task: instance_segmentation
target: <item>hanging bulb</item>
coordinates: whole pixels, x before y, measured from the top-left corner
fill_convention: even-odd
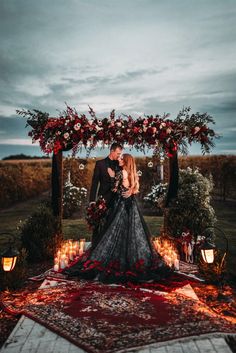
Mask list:
[[[81,170],[84,170],[85,166],[82,162],[79,166],[80,171]]]

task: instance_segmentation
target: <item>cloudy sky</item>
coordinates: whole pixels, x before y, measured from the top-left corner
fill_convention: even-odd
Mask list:
[[[236,154],[236,40],[236,0],[230,0],[59,0],[0,0],[0,158],[13,153],[39,153],[36,147],[32,148],[23,119],[15,115],[15,110],[20,108],[34,108],[48,112],[54,117],[65,108],[65,102],[82,112],[86,112],[90,104],[99,115],[104,116],[114,108],[119,113],[130,113],[134,115],[169,112],[174,119],[182,106],[191,106],[193,111],[207,112],[215,118],[216,124],[215,128],[223,137],[218,141],[213,153]],[[190,152],[198,153],[198,149],[194,147]]]

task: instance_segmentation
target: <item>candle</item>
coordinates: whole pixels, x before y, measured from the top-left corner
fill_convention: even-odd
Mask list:
[[[163,258],[167,265],[168,265],[168,263],[169,259],[167,255],[163,255],[165,256]]]
[[[78,241],[75,241],[73,245],[74,255],[75,256],[79,254],[79,245]]]
[[[59,269],[59,264],[55,264],[54,266],[54,270],[56,273]]]
[[[179,260],[177,257],[174,261],[174,267],[178,272],[179,268]]]
[[[65,254],[62,254],[60,261],[60,268],[63,269],[66,267],[66,262],[65,264],[66,256]]]
[[[74,254],[73,250],[70,250],[69,253],[69,258],[72,262],[74,258]]]
[[[79,245],[81,250],[82,250],[83,253],[84,251],[85,243],[85,239],[80,239],[80,245]]]
[[[62,259],[60,261],[60,268],[63,269],[65,268],[65,261],[66,260]]]

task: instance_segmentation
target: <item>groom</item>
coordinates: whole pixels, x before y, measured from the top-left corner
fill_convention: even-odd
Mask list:
[[[111,168],[115,172],[119,170],[119,165],[118,160],[122,153],[123,147],[120,143],[113,143],[110,148],[110,152],[108,156],[104,159],[97,161],[95,167],[94,171],[91,185],[89,202],[91,204],[96,201],[97,197],[102,196],[105,200],[108,208],[110,207],[112,200],[114,194],[113,194],[112,190],[114,186],[115,179],[110,176],[108,172],[108,168]],[[92,240],[92,244],[93,248],[96,243],[97,243],[99,239],[97,239],[96,234],[97,234],[96,229],[93,233]]]
[[[95,167],[92,180],[89,202],[91,203],[96,201],[97,197],[102,196],[106,202],[108,207],[113,195],[112,191],[114,183],[114,178],[110,177],[108,172],[108,168],[111,168],[115,172],[119,169],[119,165],[118,160],[122,153],[123,147],[120,143],[113,143],[110,148],[110,152],[108,156],[104,159],[97,161]]]

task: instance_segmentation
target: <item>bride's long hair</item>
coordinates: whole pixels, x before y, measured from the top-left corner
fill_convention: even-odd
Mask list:
[[[135,194],[139,192],[139,177],[138,177],[136,165],[135,160],[132,155],[128,154],[123,154],[123,161],[124,163],[123,168],[127,171],[129,183],[133,193]]]

